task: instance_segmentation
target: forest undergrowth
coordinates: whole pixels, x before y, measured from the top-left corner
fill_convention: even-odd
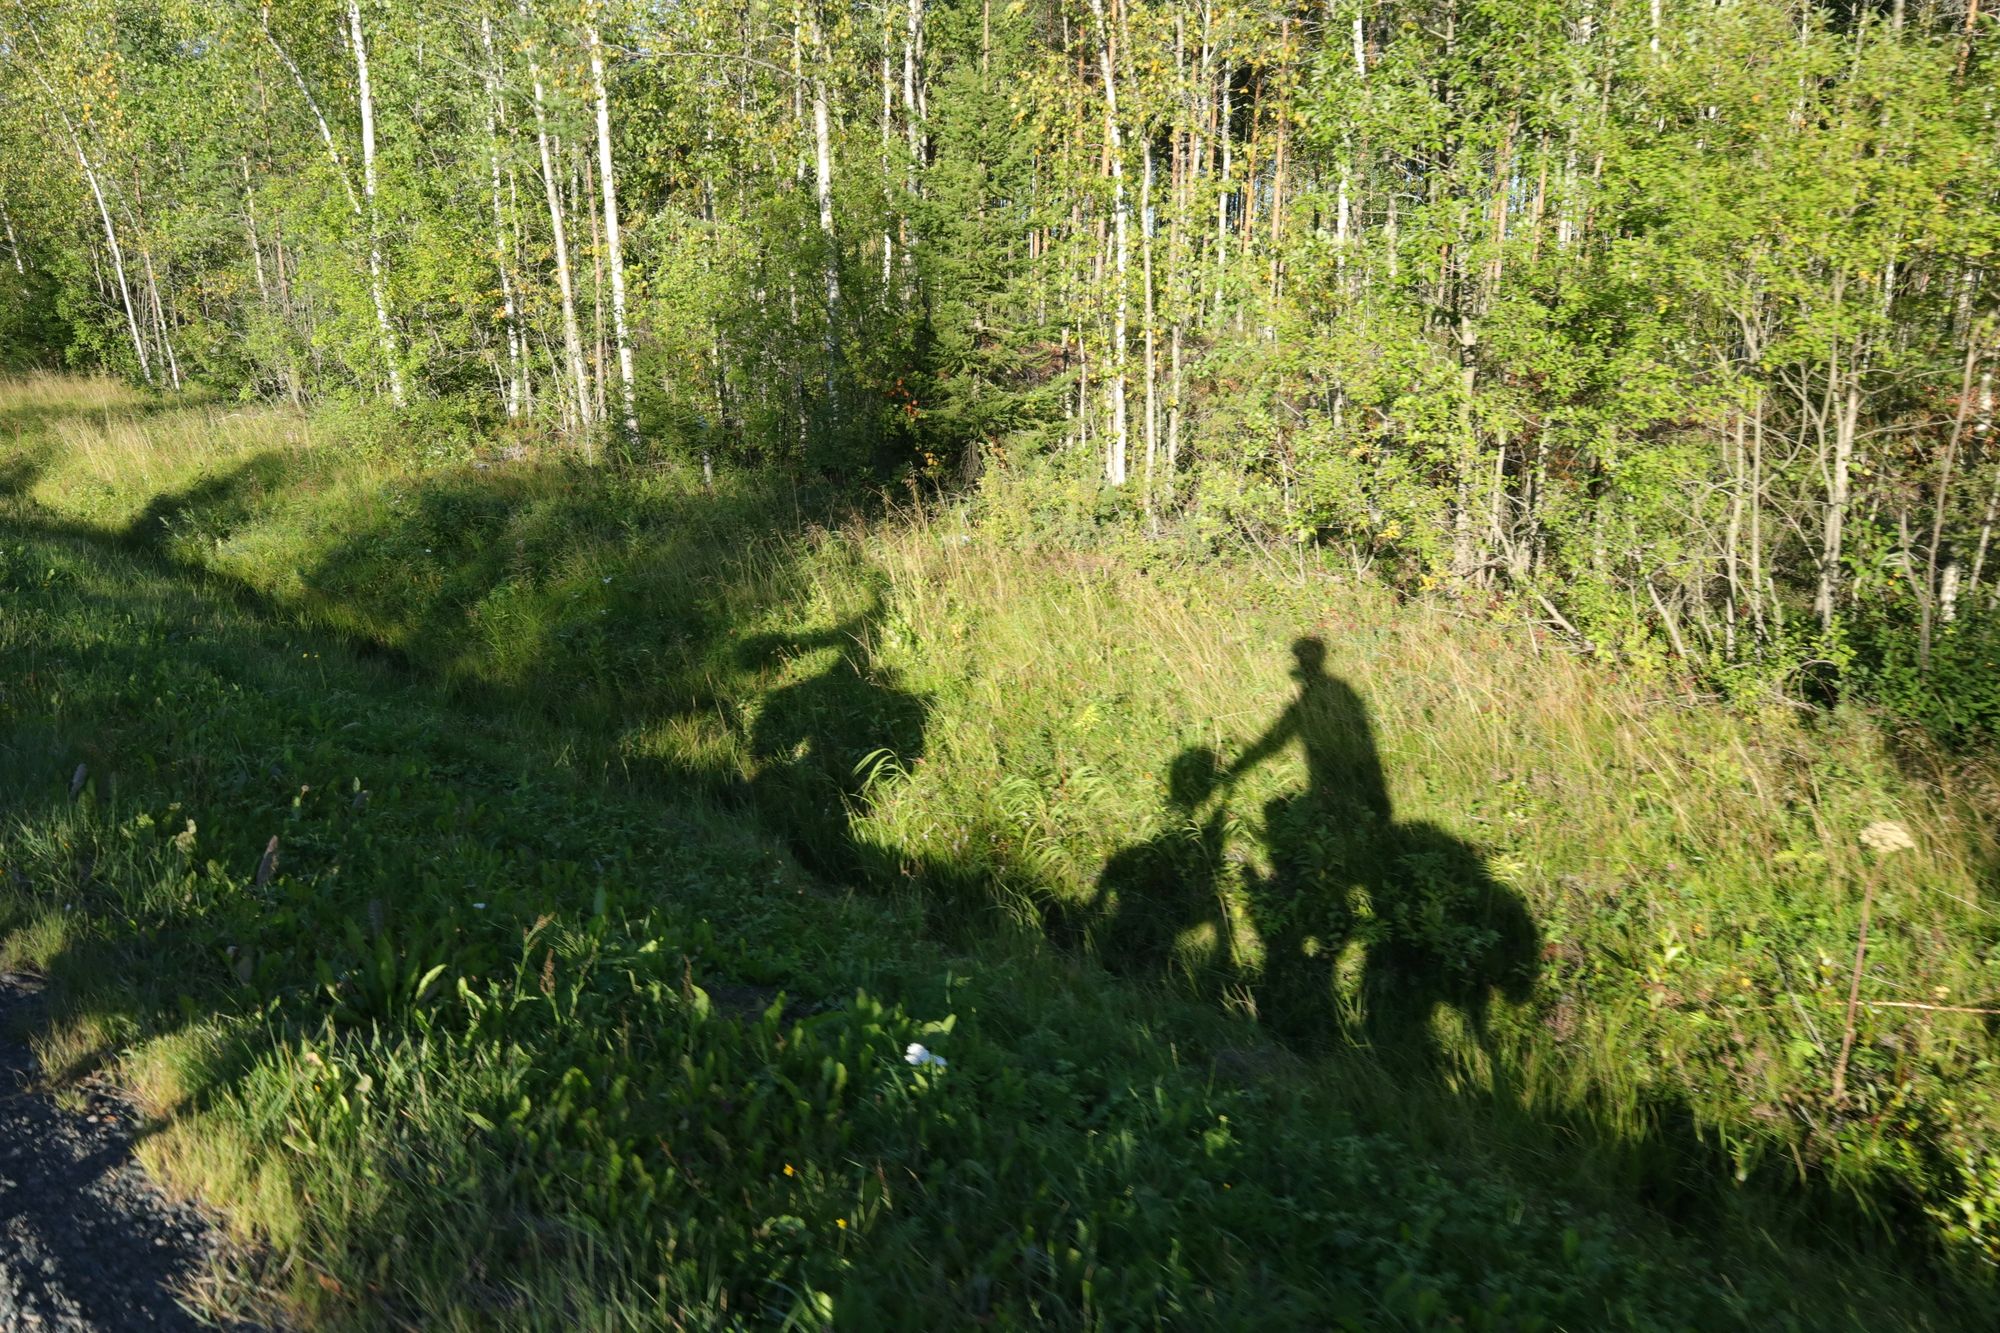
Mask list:
[[[36,376],[0,390],[0,962],[49,976],[61,1020],[35,1038],[60,1079],[108,1069],[158,1118],[142,1152],[162,1178],[221,1207],[258,1254],[217,1289],[319,1326],[1367,1327],[1991,1327],[2000,1249],[2000,1090],[1989,1010],[2000,997],[1993,768],[1887,732],[1864,712],[1701,699],[1669,671],[1581,659],[1555,641],[1291,555],[1196,558],[1169,540],[1058,541],[1026,484],[849,509],[760,474],[575,466],[561,454],[476,438],[424,450],[392,414],[167,404],[105,381]]]

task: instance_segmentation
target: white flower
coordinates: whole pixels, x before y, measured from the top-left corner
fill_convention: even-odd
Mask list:
[[[909,1043],[905,1053],[905,1061],[913,1066],[935,1065],[941,1068],[947,1066],[947,1060],[931,1052],[920,1043]]]
[[[1908,829],[1901,822],[1884,820],[1872,823],[1861,831],[1859,839],[1862,845],[1882,855],[1904,850],[1913,850],[1916,845]]]
[[[476,910],[484,910],[488,905],[484,902],[475,902],[470,905]]]

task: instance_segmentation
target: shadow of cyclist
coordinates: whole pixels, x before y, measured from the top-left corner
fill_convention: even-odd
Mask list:
[[[878,605],[827,630],[797,635],[766,636],[744,642],[739,649],[744,664],[772,669],[786,658],[831,652],[831,658],[818,672],[771,691],[759,708],[746,737],[757,768],[750,785],[753,804],[763,816],[788,834],[796,855],[819,874],[836,877],[854,875],[862,869],[852,825],[873,758],[907,766],[923,753],[927,705],[921,697],[902,687],[892,671],[876,661],[867,646],[868,631],[882,611]]]
[[[1538,932],[1520,897],[1492,878],[1478,849],[1430,823],[1396,823],[1366,705],[1352,686],[1325,671],[1326,646],[1314,637],[1293,644],[1298,694],[1280,715],[1222,774],[1231,783],[1296,742],[1304,752],[1306,788],[1268,801],[1262,811],[1269,873],[1246,876],[1243,895],[1264,955],[1254,991],[1259,1013],[1288,1044],[1318,1048],[1341,1040],[1367,1045],[1391,1061],[1433,1066],[1444,1056],[1436,1032],[1441,1011],[1457,1014],[1469,1039],[1489,1048],[1488,1016],[1494,992],[1519,1001],[1531,992],[1539,946]],[[1338,984],[1357,960],[1358,978],[1351,986]]]

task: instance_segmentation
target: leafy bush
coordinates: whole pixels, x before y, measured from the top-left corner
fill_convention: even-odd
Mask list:
[[[1958,747],[2000,739],[2000,611],[1983,607],[1937,629],[1927,665],[1921,659],[1918,630],[1906,620],[1878,612],[1860,619],[1851,632],[1856,657],[1849,674],[1855,694],[1881,707],[1889,716],[1916,724],[1935,737]]]
[[[0,265],[0,371],[20,371],[35,367],[52,367],[60,364],[70,341],[70,329],[57,307],[55,278],[38,269],[26,275],[14,273],[11,265]]]

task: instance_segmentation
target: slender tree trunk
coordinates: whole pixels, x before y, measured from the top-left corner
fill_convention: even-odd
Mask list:
[[[920,172],[925,160],[925,112],[922,77],[922,62],[924,51],[924,0],[906,0],[906,32],[903,50],[902,95],[909,152],[908,188],[912,198],[920,198],[922,189]]]
[[[1109,375],[1110,427],[1105,464],[1106,480],[1116,487],[1127,480],[1128,425],[1127,418],[1128,264],[1127,206],[1123,174],[1123,144],[1118,109],[1114,52],[1103,0],[1090,0],[1099,40],[1100,68],[1104,84],[1106,149],[1113,189],[1114,309]]]
[[[502,183],[500,120],[503,108],[501,93],[503,73],[494,44],[490,16],[481,14],[481,36],[487,62],[485,77],[487,106],[485,114],[495,262],[502,296],[502,317],[508,357],[508,370],[503,397],[508,420],[518,419],[523,414],[523,342],[511,270]]]
[[[827,388],[830,402],[837,408],[836,368],[841,296],[833,198],[833,175],[828,98],[824,80],[815,80],[813,92],[813,115],[815,154],[815,178],[819,225],[823,241],[823,277],[826,306],[825,350],[827,363]]]
[[[561,195],[546,120],[543,86],[537,62],[531,56],[530,65],[532,102],[535,115],[538,147],[551,223],[551,231],[563,326],[564,350],[574,393],[579,427],[587,429],[592,423],[589,385],[584,362]]]
[[[272,304],[264,260],[261,240],[255,214],[253,183],[247,153],[238,158],[244,186],[244,218],[246,237],[253,262],[253,270],[261,304],[268,310]]]
[[[628,329],[626,287],[614,170],[608,95],[604,75],[601,44],[595,22],[587,19],[585,25],[595,102],[598,145],[598,172],[602,198],[606,258],[609,268],[613,324],[619,366],[623,428],[628,441],[637,441],[638,431],[632,349]]]
[[[1485,277],[1485,300],[1489,302],[1497,296],[1504,269],[1505,242],[1507,233],[1508,207],[1514,168],[1515,137],[1518,130],[1519,117],[1517,112],[1507,123],[1495,161],[1490,209],[1492,251]]]
[[[123,260],[123,253],[98,175],[89,158],[77,129],[56,101],[54,90],[37,75],[66,133],[96,205],[105,233],[107,248],[111,258],[116,287],[126,315],[128,330],[143,378],[149,386],[154,383],[151,364],[140,329]]]
[[[824,342],[826,392],[831,415],[836,425],[840,419],[837,369],[841,295],[833,194],[834,187],[828,86],[822,72],[814,74],[811,84],[815,185],[819,226],[822,237],[822,270],[826,307]],[[823,72],[831,62],[816,15],[811,20],[810,43],[814,51],[815,69]]]
[[[880,161],[886,209],[882,237],[882,281],[885,294],[891,285],[895,257],[894,218],[900,211],[894,198],[892,162],[894,87],[892,75],[893,35],[891,0],[881,0],[882,28],[879,68],[881,98],[879,128],[880,144]]]
[[[128,328],[144,379],[149,384],[154,383],[151,365],[139,327],[129,284],[124,266],[122,250],[98,178],[85,157],[79,143],[78,150],[86,178],[95,199],[105,231],[108,250],[111,258],[115,283],[127,318]]]
[[[1965,592],[1968,598],[1975,594],[1979,586],[1996,521],[2000,516],[2000,472],[1997,472],[1982,517],[1974,560]],[[1976,437],[1989,444],[1992,438],[1994,407],[1992,372],[1990,367],[1982,373],[1973,430]]]
[[[1729,463],[1731,481],[1728,522],[1725,537],[1724,559],[1726,583],[1726,603],[1723,624],[1725,658],[1736,661],[1736,631],[1740,601],[1739,552],[1747,479],[1744,417],[1740,409],[1734,413]]]
[[[534,367],[535,363],[525,305],[519,303],[521,293],[517,291],[516,325],[521,353],[519,383],[522,415],[531,418],[535,413]],[[521,260],[523,249],[524,212],[521,205],[517,174],[511,159],[506,167],[508,230],[508,267],[517,276],[523,272]]]
[[[1220,318],[1224,306],[1228,269],[1229,200],[1233,191],[1232,166],[1232,73],[1230,65],[1225,61],[1221,70],[1220,110],[1215,136],[1219,143],[1221,159],[1220,186],[1217,193],[1217,209],[1215,239],[1216,257],[1214,307],[1216,316]]]
[[[1388,282],[1393,285],[1399,280],[1400,252],[1399,211],[1400,193],[1392,188],[1387,193],[1386,214],[1383,226],[1382,239]]]
[[[1285,63],[1280,72],[1281,88],[1278,105],[1269,224],[1269,298],[1274,310],[1281,294],[1282,272],[1281,254],[1287,175],[1288,124],[1290,117],[1290,18],[1288,14],[1281,22],[1281,49]]]
[[[149,246],[141,244],[141,255],[147,282],[148,298],[163,359],[168,366],[171,384],[177,392],[183,385],[172,343],[158,281]]]
[[[1152,510],[1154,478],[1158,448],[1157,335],[1154,275],[1154,234],[1153,197],[1154,161],[1150,135],[1143,138],[1141,218],[1144,348],[1144,498],[1149,514]]]
[[[805,124],[805,90],[807,82],[804,73],[804,16],[795,8],[791,32],[790,67],[791,77],[790,82],[793,122],[802,129]],[[802,186],[806,176],[807,166],[806,153],[802,150],[795,162],[795,180]],[[796,6],[802,0],[794,0]]]
[[[580,209],[589,222],[590,234],[588,253],[591,257],[592,305],[590,366],[595,417],[601,422],[609,418],[606,394],[607,376],[606,326],[604,317],[605,271],[601,217],[594,202],[598,194],[593,162],[588,153],[571,144],[570,203],[572,215]]]
[[[1476,564],[1472,522],[1473,482],[1477,462],[1478,442],[1473,408],[1476,391],[1476,365],[1477,331],[1470,317],[1460,314],[1457,331],[1461,383],[1458,408],[1461,456],[1456,479],[1457,496],[1453,516],[1453,574],[1460,578],[1470,577]]]
[[[2000,470],[1996,470],[1994,479],[1982,517],[1974,559],[1966,587],[1966,596],[1971,597],[1980,586],[1996,523],[2000,518]]]
[[[356,193],[350,173],[328,123],[301,70],[269,28],[268,11],[264,11],[262,29],[271,48],[291,75],[313,119],[338,181],[359,229],[370,230],[370,224],[360,196]],[[371,252],[377,259],[370,270],[370,293],[379,331],[389,331],[386,299],[379,262],[379,252],[374,250],[371,232]],[[394,373],[398,362],[394,341],[391,336],[382,346],[382,354]],[[317,344],[309,339],[314,374],[320,374],[320,354]],[[286,284],[281,271],[281,286]]]
[[[1850,365],[1836,372],[1845,382],[1834,413],[1832,447],[1827,472],[1828,482],[1822,524],[1815,609],[1823,630],[1831,631],[1835,620],[1842,586],[1841,565],[1844,553],[1844,528],[1851,497],[1851,473],[1861,402],[1858,372]]]
[[[1174,115],[1175,133],[1170,137],[1173,150],[1172,211],[1169,220],[1167,294],[1173,317],[1169,334],[1169,360],[1166,420],[1164,496],[1169,504],[1173,503],[1183,412],[1183,340],[1187,311],[1195,283],[1189,258],[1191,230],[1189,222],[1198,149],[1198,118],[1191,113],[1185,93],[1189,85],[1185,10],[1175,9],[1176,109]]]
[[[11,220],[11,216],[6,208],[4,199],[0,199],[0,226],[4,228],[11,258],[18,275],[25,275],[25,269],[21,249]]]
[[[309,319],[302,318],[291,285],[288,259],[283,236],[282,214],[272,222],[272,262],[280,312],[286,324],[295,334],[295,343],[286,350],[284,370],[287,394],[295,407],[303,405],[303,372],[295,349],[301,343],[309,349],[314,348]],[[316,352],[309,350],[308,356],[316,356]]]
[[[1257,184],[1262,163],[1262,138],[1264,123],[1265,78],[1263,70],[1253,65],[1248,137],[1243,155],[1241,202],[1236,219],[1238,260],[1247,275],[1251,272],[1252,252],[1256,231],[1255,221],[1258,198]],[[1240,332],[1242,325],[1242,311],[1236,312],[1236,325]]]
[[[1764,452],[1763,447],[1765,406],[1763,391],[1759,387],[1754,396],[1751,421],[1748,504],[1748,550],[1750,607],[1754,629],[1761,643],[1767,636],[1764,603],[1766,581],[1764,555],[1763,526]]]
[[[1938,578],[1940,548],[1943,543],[1949,488],[1959,447],[1972,405],[1974,376],[1981,356],[1977,341],[1968,340],[1965,352],[1957,411],[1939,465],[1939,476],[1934,484],[1932,520],[1927,549],[1919,632],[1919,672],[1928,673],[1933,639],[1940,612],[1947,623],[1952,617],[1954,609],[1945,602]],[[1956,563],[1951,561],[1946,567],[1956,583]]]
[[[359,0],[348,0],[348,14],[356,72],[362,142],[363,194],[365,200],[371,295],[387,367],[392,402],[401,407],[406,401],[397,339],[388,311],[380,237],[380,225],[373,101]]]

